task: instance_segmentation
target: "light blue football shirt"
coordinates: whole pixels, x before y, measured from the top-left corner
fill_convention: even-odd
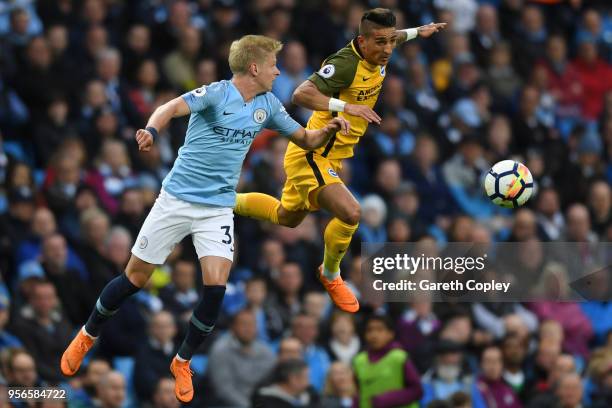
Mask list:
[[[259,94],[246,103],[232,81],[222,80],[181,95],[191,109],[191,114],[184,144],[179,150],[178,155],[172,169],[162,183],[163,188],[171,194],[185,201],[219,207],[234,207],[236,195],[235,191],[244,159],[254,139],[263,128],[275,130],[285,136],[289,136],[301,126],[289,116],[281,102],[270,92]]]

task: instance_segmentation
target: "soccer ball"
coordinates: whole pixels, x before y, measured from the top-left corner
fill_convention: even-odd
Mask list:
[[[511,160],[504,160],[497,163],[490,169],[485,178],[484,182],[484,186],[486,194],[493,203],[500,206],[508,208],[516,208],[525,204],[532,194],[534,185],[532,176],[528,168],[521,163]]]

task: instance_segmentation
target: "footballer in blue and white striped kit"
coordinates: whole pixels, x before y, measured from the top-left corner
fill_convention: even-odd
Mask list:
[[[148,152],[158,131],[169,123],[172,118],[190,115],[186,138],[172,169],[163,181],[161,192],[140,231],[124,274],[112,280],[103,290],[89,319],[71,343],[62,357],[61,368],[64,375],[74,375],[99,334],[101,325],[116,313],[124,300],[135,293],[146,284],[156,266],[163,263],[174,247],[187,235],[191,235],[202,267],[204,286],[202,298],[194,310],[185,339],[169,368],[176,379],[175,394],[180,401],[189,403],[194,394],[189,363],[194,352],[214,328],[222,301],[233,258],[233,211],[236,195],[235,191],[244,159],[253,140],[264,127],[275,130],[306,150],[315,149],[326,144],[330,137],[339,131],[349,133],[349,123],[340,117],[332,119],[323,129],[306,130],[291,118],[280,102],[271,92],[273,81],[281,73],[276,66],[276,55],[283,46],[280,42],[264,36],[248,35],[231,44],[229,62],[233,78],[193,90],[157,108],[150,118],[146,128],[137,131],[136,140],[140,150]]]

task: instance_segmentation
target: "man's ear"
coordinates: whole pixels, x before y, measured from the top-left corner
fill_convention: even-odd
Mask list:
[[[256,63],[254,62],[250,64],[249,68],[249,72],[254,76],[256,76],[258,73],[258,68]]]
[[[357,36],[357,40],[358,44],[360,47],[363,46],[366,40],[365,36],[361,34]]]

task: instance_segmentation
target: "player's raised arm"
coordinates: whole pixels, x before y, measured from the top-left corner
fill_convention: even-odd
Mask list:
[[[313,150],[325,145],[334,134],[340,131],[346,135],[350,129],[350,123],[343,118],[337,117],[331,120],[324,128],[318,129],[305,129],[301,127],[290,135],[290,140],[303,149],[308,150]]]
[[[155,109],[148,121],[145,129],[139,129],[136,133],[135,137],[140,151],[149,151],[156,137],[158,132],[168,124],[172,118],[184,116],[190,114],[191,110],[183,97],[177,97]]]
[[[381,118],[368,106],[364,105],[350,104],[338,99],[326,95],[321,92],[313,82],[306,80],[294,91],[292,98],[292,102],[297,105],[313,110],[320,111],[343,112],[350,115],[361,117],[371,123],[375,123],[380,124]]]
[[[419,36],[425,38],[427,38],[443,29],[447,26],[447,23],[435,23],[431,22],[431,23],[423,26],[401,30],[397,30],[397,43],[399,44],[413,39]]]

